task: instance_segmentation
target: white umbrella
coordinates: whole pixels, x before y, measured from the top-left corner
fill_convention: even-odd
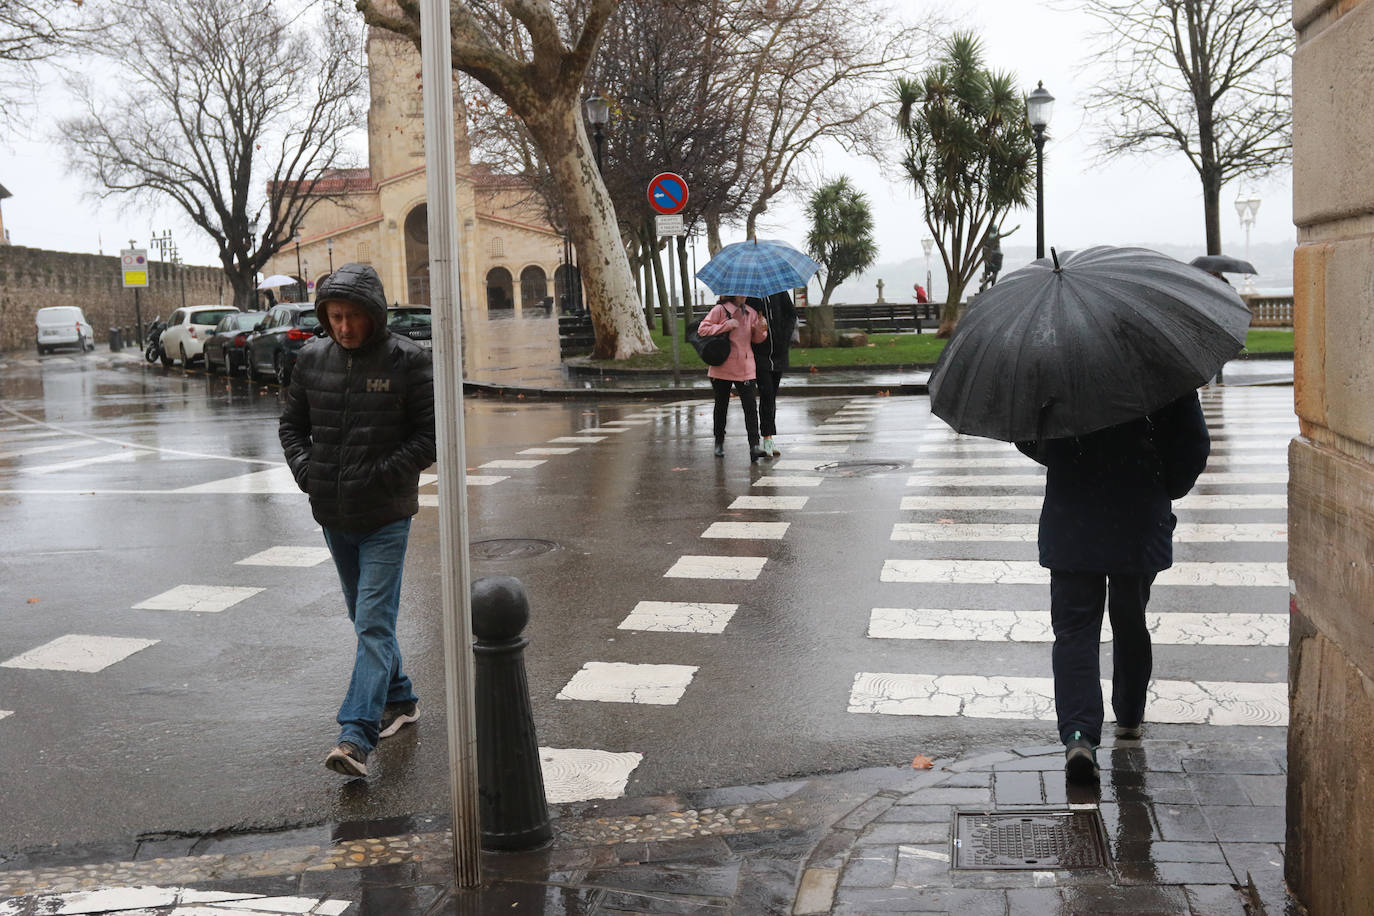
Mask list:
[[[292,277],[283,275],[271,275],[262,281],[257,287],[258,290],[262,290],[297,284],[301,282]]]

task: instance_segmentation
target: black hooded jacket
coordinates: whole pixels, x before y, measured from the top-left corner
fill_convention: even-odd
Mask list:
[[[1158,572],[1172,565],[1172,537],[1176,521],[1170,502],[1186,495],[1204,469],[1210,450],[1210,439],[1197,394],[1192,392],[1145,417],[1079,437],[1015,443],[1018,449],[1048,468],[1038,537],[1040,565],[1053,570],[1088,573],[1143,574]]]
[[[373,334],[359,347],[350,351],[326,336],[310,342],[299,353],[279,423],[279,439],[296,482],[309,496],[314,517],[323,527],[352,531],[370,531],[418,513],[418,474],[437,460],[431,354],[406,338],[392,335],[387,328],[386,299],[378,274],[369,266],[350,262],[332,273],[317,289],[317,315],[326,334],[330,332],[325,302],[342,299],[362,307],[373,321]]]
[[[769,331],[768,338],[761,343],[753,344],[757,372],[783,372],[789,368],[789,353],[792,334],[797,324],[797,313],[790,295],[784,291],[772,295],[762,300],[750,298],[747,303],[760,311],[768,322]]]

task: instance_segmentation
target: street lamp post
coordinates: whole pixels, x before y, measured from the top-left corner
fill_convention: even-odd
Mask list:
[[[610,100],[602,96],[590,96],[585,101],[585,108],[587,117],[594,129],[595,152],[598,172],[602,172],[603,164],[604,127],[608,124]]]
[[[334,242],[332,238],[326,239],[326,245],[329,262],[329,272],[332,274],[334,270],[332,257],[334,246]]]
[[[1026,101],[1028,120],[1033,130],[1033,141],[1036,151],[1036,259],[1045,257],[1043,193],[1043,150],[1045,142],[1045,130],[1050,120],[1054,98],[1043,86],[1043,82],[1038,82],[1037,88],[1031,92]]]
[[[302,301],[308,301],[309,293],[309,263],[307,258],[303,263],[303,270],[302,281],[304,285],[305,292],[302,298]]]
[[[295,252],[297,263],[297,277],[301,294],[299,301],[303,301],[305,297],[304,294],[304,282],[302,265],[300,253],[300,244],[301,236],[298,231],[293,237],[295,244]]]
[[[933,294],[931,264],[931,255],[934,244],[934,239],[930,237],[924,237],[920,241],[924,251],[926,265],[926,293],[928,301],[933,301]]]
[[[1251,230],[1256,221],[1261,201],[1259,196],[1252,190],[1248,196],[1238,196],[1235,202],[1235,207],[1241,224],[1245,231],[1245,257],[1248,262],[1251,256],[1250,252]],[[1254,292],[1254,286],[1253,275],[1247,274],[1242,284],[1242,291],[1247,292]]]

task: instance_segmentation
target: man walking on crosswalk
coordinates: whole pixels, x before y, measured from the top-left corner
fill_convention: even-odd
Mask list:
[[[1144,615],[1156,574],[1172,565],[1172,537],[1176,521],[1170,502],[1187,494],[1203,470],[1210,451],[1210,439],[1196,391],[1192,392],[1145,417],[1074,438],[1018,442],[1016,448],[1048,468],[1038,535],[1040,565],[1051,570],[1052,661],[1059,734],[1066,748],[1066,773],[1073,782],[1095,781],[1099,774],[1095,750],[1100,741],[1104,715],[1098,659],[1104,604],[1113,629],[1112,704],[1119,738],[1140,738],[1152,665],[1151,642]]]

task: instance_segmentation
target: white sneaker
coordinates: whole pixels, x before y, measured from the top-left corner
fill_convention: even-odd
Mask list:
[[[772,436],[763,438],[761,446],[762,450],[775,458],[781,454],[776,445]]]

